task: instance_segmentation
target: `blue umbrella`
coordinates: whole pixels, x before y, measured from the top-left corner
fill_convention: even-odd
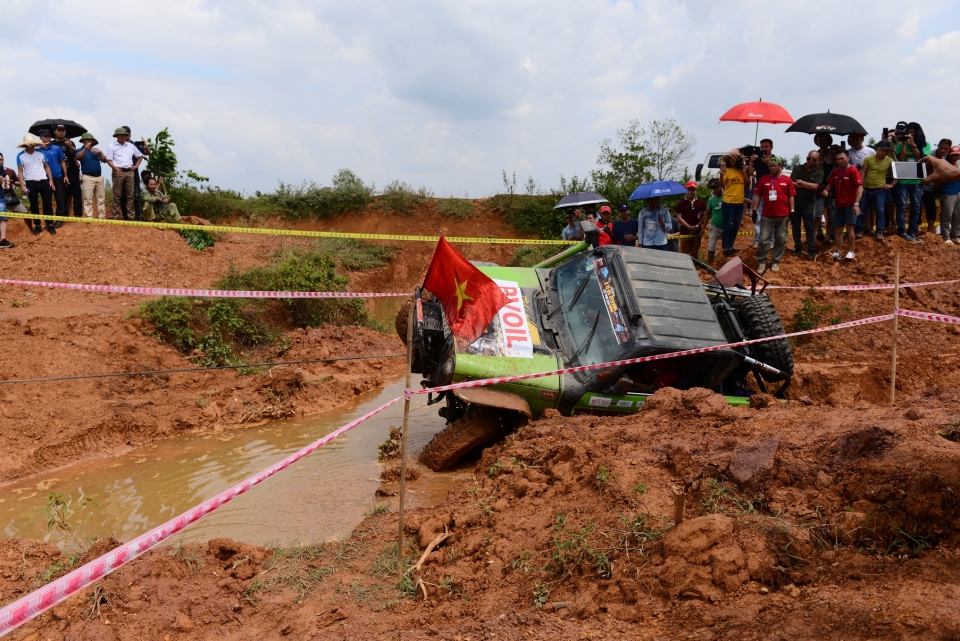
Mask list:
[[[632,201],[637,200],[645,200],[650,198],[679,195],[683,195],[687,193],[687,189],[681,183],[674,181],[655,181],[637,187],[631,195],[628,200]]]

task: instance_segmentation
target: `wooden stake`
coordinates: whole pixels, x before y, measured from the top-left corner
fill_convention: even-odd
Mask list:
[[[406,456],[410,399],[405,397],[403,420],[401,433],[400,462],[400,487],[398,517],[399,528],[398,539],[398,583],[402,583],[404,576],[403,564],[404,534],[404,511],[406,483]],[[411,304],[409,312],[407,334],[407,362],[405,384],[405,389],[410,389],[412,382],[412,358],[413,342],[414,310],[415,304]]]
[[[671,488],[674,501],[674,519],[675,525],[679,525],[683,521],[685,506],[685,493],[679,488],[675,486]]]
[[[895,266],[894,309],[893,326],[892,349],[892,369],[891,378],[890,401],[891,408],[895,403],[896,372],[897,366],[898,317],[900,270],[899,251],[895,255]]]

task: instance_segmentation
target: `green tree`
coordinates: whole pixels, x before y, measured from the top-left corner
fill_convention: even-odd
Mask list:
[[[794,154],[786,164],[785,169],[789,169],[791,170],[796,167],[803,163],[799,154]]]
[[[633,120],[627,128],[617,130],[618,148],[609,138],[600,143],[600,153],[597,160],[599,168],[590,173],[594,186],[609,198],[614,197],[614,193],[620,193],[627,189],[632,190],[637,186],[652,179],[652,175],[649,168],[653,165],[650,152],[645,141],[646,132],[640,125],[639,121]]]
[[[152,139],[148,139],[147,143],[153,153],[147,157],[147,168],[154,176],[162,176],[167,180],[176,176],[177,162],[177,158],[173,148],[175,144],[167,128],[165,128]]]
[[[675,180],[681,177],[685,169],[686,164],[693,158],[693,149],[697,142],[694,135],[683,130],[673,118],[664,120],[654,120],[649,123],[646,130],[640,130],[642,142],[650,160],[651,170],[656,180]]]

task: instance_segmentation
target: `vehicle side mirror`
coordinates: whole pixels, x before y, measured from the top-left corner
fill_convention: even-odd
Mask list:
[[[597,243],[599,235],[599,231],[597,227],[594,223],[585,220],[580,223],[584,235],[584,239],[588,244],[593,245]]]

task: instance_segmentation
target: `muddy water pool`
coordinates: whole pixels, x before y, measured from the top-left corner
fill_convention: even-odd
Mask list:
[[[43,510],[50,492],[68,495],[75,501],[90,496],[100,507],[80,511],[70,519],[76,525],[89,516],[79,533],[83,536],[112,536],[124,542],[173,517],[402,393],[402,381],[383,389],[360,396],[350,406],[311,417],[278,421],[255,427],[171,438],[118,456],[83,463],[0,487],[0,536],[43,539],[59,543],[58,535],[49,532]],[[387,438],[389,425],[401,426],[403,406],[400,402],[187,528],[172,541],[204,541],[221,535],[250,543],[306,541],[314,542],[349,533],[371,507],[379,482],[378,445]],[[408,483],[408,505],[415,507],[439,503],[453,485],[472,476],[472,465],[438,475],[425,469],[419,480]],[[443,425],[443,420],[420,398],[412,401],[409,448],[414,456]]]

